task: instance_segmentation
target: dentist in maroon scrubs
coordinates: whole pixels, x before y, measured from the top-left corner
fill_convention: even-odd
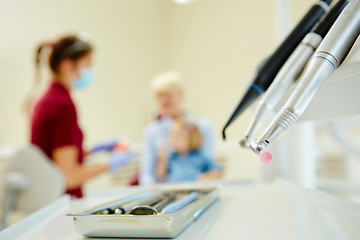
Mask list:
[[[94,74],[92,68],[93,47],[87,42],[76,36],[66,36],[51,44],[47,43],[41,44],[37,50],[36,61],[38,69],[41,65],[41,53],[46,48],[50,49],[49,65],[52,73],[52,80],[46,92],[36,102],[31,112],[31,143],[39,147],[56,165],[64,175],[66,188],[66,192],[73,197],[79,198],[83,197],[82,186],[87,180],[104,172],[109,171],[113,172],[125,165],[133,158],[133,152],[117,152],[112,154],[107,164],[88,166],[83,166],[84,158],[87,154],[105,150],[111,151],[117,141],[109,141],[96,146],[90,151],[83,150],[83,133],[79,125],[77,115],[77,111],[71,95],[74,89],[85,89],[90,85],[94,78]]]

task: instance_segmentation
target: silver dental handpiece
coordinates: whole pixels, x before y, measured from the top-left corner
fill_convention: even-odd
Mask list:
[[[350,51],[360,33],[360,0],[352,0],[345,8],[336,21],[314,54],[309,61],[302,74],[299,83],[285,104],[281,109],[268,127],[258,140],[250,144],[251,149],[256,153],[260,153],[264,148],[297,120],[304,112],[319,89],[322,84],[341,63]]]
[[[348,1],[344,0],[340,0],[331,9],[313,31],[307,34],[285,63],[268,89],[261,98],[255,110],[255,112],[244,138],[240,141],[240,145],[245,148],[249,148],[251,143],[258,132],[260,127],[264,122],[269,114],[270,111],[274,111],[275,109],[288,91],[291,85],[296,81],[303,70],[306,64],[325,36],[343,9],[347,5]]]

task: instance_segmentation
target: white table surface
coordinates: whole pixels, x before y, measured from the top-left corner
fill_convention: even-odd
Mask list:
[[[283,180],[279,180],[275,184],[263,185],[259,184],[229,183],[224,183],[221,192],[220,200],[214,204],[194,223],[176,238],[176,240],[184,239],[193,240],[201,239],[212,240],[243,239],[255,240],[260,239],[292,240],[303,239],[309,240],[360,239],[360,205],[314,190],[305,189]],[[70,200],[66,197],[62,198],[0,233],[0,240],[14,239],[35,240],[74,240],[87,239],[76,232],[74,226],[72,218],[64,214],[83,209],[125,196],[139,190],[135,188],[127,188],[125,189],[117,189],[92,194],[81,200]]]

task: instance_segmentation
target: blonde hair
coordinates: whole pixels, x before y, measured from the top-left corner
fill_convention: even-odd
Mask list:
[[[172,92],[178,90],[182,91],[183,87],[181,83],[181,77],[179,73],[175,71],[168,71],[158,75],[153,79],[152,83],[151,88],[154,94],[161,92],[165,92],[167,93]]]
[[[183,129],[188,132],[189,136],[189,147],[190,151],[196,151],[200,149],[202,145],[203,141],[202,139],[202,135],[197,125],[191,122],[188,122],[181,119],[182,120],[176,120],[175,119],[173,127],[178,127],[181,129]]]

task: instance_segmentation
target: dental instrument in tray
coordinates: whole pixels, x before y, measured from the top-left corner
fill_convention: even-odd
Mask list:
[[[87,237],[115,237],[138,238],[174,238],[191,224],[219,198],[219,188],[216,186],[194,186],[190,188],[187,186],[171,186],[171,188],[154,189],[129,196],[85,210],[72,213],[67,215],[73,217],[75,228],[81,234]]]

